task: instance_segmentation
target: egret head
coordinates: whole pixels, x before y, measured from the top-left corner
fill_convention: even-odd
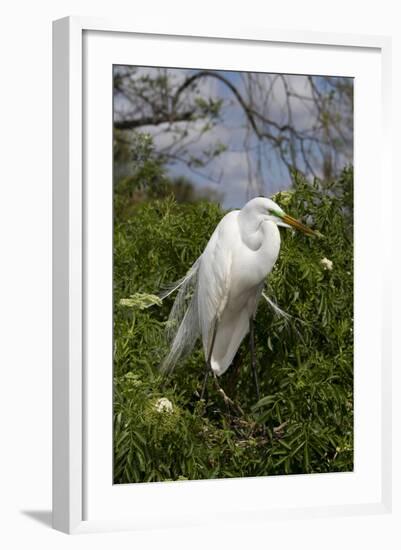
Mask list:
[[[294,218],[285,213],[281,207],[272,200],[264,197],[256,197],[248,202],[242,209],[244,211],[251,216],[253,215],[262,217],[264,221],[273,221],[276,225],[288,228],[294,228],[308,235],[315,236],[317,235],[315,231]]]

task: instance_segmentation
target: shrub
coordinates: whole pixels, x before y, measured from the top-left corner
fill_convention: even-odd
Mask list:
[[[225,392],[243,408],[244,416],[229,410],[211,382],[206,402],[198,401],[205,367],[200,344],[164,385],[157,367],[166,352],[164,329],[174,295],[148,308],[146,300],[167,283],[180,278],[202,252],[216,225],[225,213],[217,204],[204,201],[178,204],[173,198],[151,199],[136,204],[126,211],[120,209],[114,229],[114,479],[116,483],[321,472],[348,471],[353,469],[353,272],[352,169],[348,168],[337,181],[325,183],[315,180],[312,185],[294,173],[292,191],[277,194],[274,198],[288,213],[309,223],[325,236],[321,239],[310,238],[288,230],[281,230],[282,242],[280,256],[269,278],[266,292],[291,316],[290,320],[276,316],[269,305],[262,301],[258,310],[255,329],[257,362],[262,397],[257,404],[246,338],[241,346],[234,364],[220,380]],[[156,406],[161,397],[169,400],[172,409],[159,411]]]

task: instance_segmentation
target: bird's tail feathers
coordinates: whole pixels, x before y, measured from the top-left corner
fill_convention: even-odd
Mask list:
[[[267,295],[263,290],[262,295],[263,297],[276,315],[285,319],[285,321],[289,321],[292,317],[292,316],[279,307],[277,303],[267,296]]]
[[[188,355],[192,350],[200,333],[199,323],[197,291],[196,293],[198,272],[200,261],[200,257],[188,271],[184,277],[172,284],[160,293],[159,296],[162,300],[178,289],[178,292],[166,324],[166,337],[169,348],[169,352],[160,365],[161,372],[166,373],[172,372],[178,362]]]
[[[300,324],[305,325],[306,323],[297,317],[293,316],[281,309],[275,301],[268,297],[266,293],[263,290],[262,295],[263,297],[276,315],[284,320],[284,324],[287,329],[291,320],[292,322],[290,326],[292,331],[293,329],[300,340],[304,343],[304,339],[301,332],[297,327],[297,323]]]
[[[191,281],[191,280],[197,272],[199,265],[200,257],[196,261],[187,272],[183,277],[176,281],[168,284],[164,287],[162,291],[158,293],[158,297],[162,300],[170,295],[187,283]]]

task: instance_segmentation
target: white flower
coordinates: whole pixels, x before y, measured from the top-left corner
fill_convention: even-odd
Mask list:
[[[333,266],[333,262],[330,260],[326,258],[323,258],[320,263],[322,264],[324,269],[327,270],[332,270]]]
[[[171,413],[173,410],[173,406],[170,400],[166,398],[160,398],[156,401],[155,405],[155,409],[160,413],[165,413],[163,412]]]

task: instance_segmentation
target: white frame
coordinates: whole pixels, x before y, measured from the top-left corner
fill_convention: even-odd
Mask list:
[[[53,527],[68,533],[103,529],[136,528],[134,521],[107,521],[99,523],[83,521],[83,488],[84,484],[83,447],[84,436],[83,389],[85,378],[83,355],[85,340],[83,317],[83,265],[84,261],[83,232],[84,228],[82,196],[83,192],[82,121],[83,110],[82,95],[82,37],[84,31],[107,31],[140,34],[166,34],[187,37],[205,37],[204,32],[183,30],[170,25],[168,34],[164,29],[154,29],[152,33],[138,25],[134,28],[125,22],[112,22],[89,18],[73,17],[54,21],[53,48],[53,294]],[[306,32],[242,30],[208,32],[208,38],[224,38],[302,44],[373,48],[380,50],[382,61],[383,134],[382,149],[383,181],[390,181],[389,136],[390,112],[390,39],[385,37],[342,35]],[[383,326],[381,375],[382,379],[382,418],[382,501],[360,506],[337,506],[323,512],[331,515],[390,511],[391,507],[391,401],[388,397],[391,393],[390,330]],[[299,508],[286,516],[306,517],[320,512]],[[383,280],[383,307],[390,304],[388,281]]]

